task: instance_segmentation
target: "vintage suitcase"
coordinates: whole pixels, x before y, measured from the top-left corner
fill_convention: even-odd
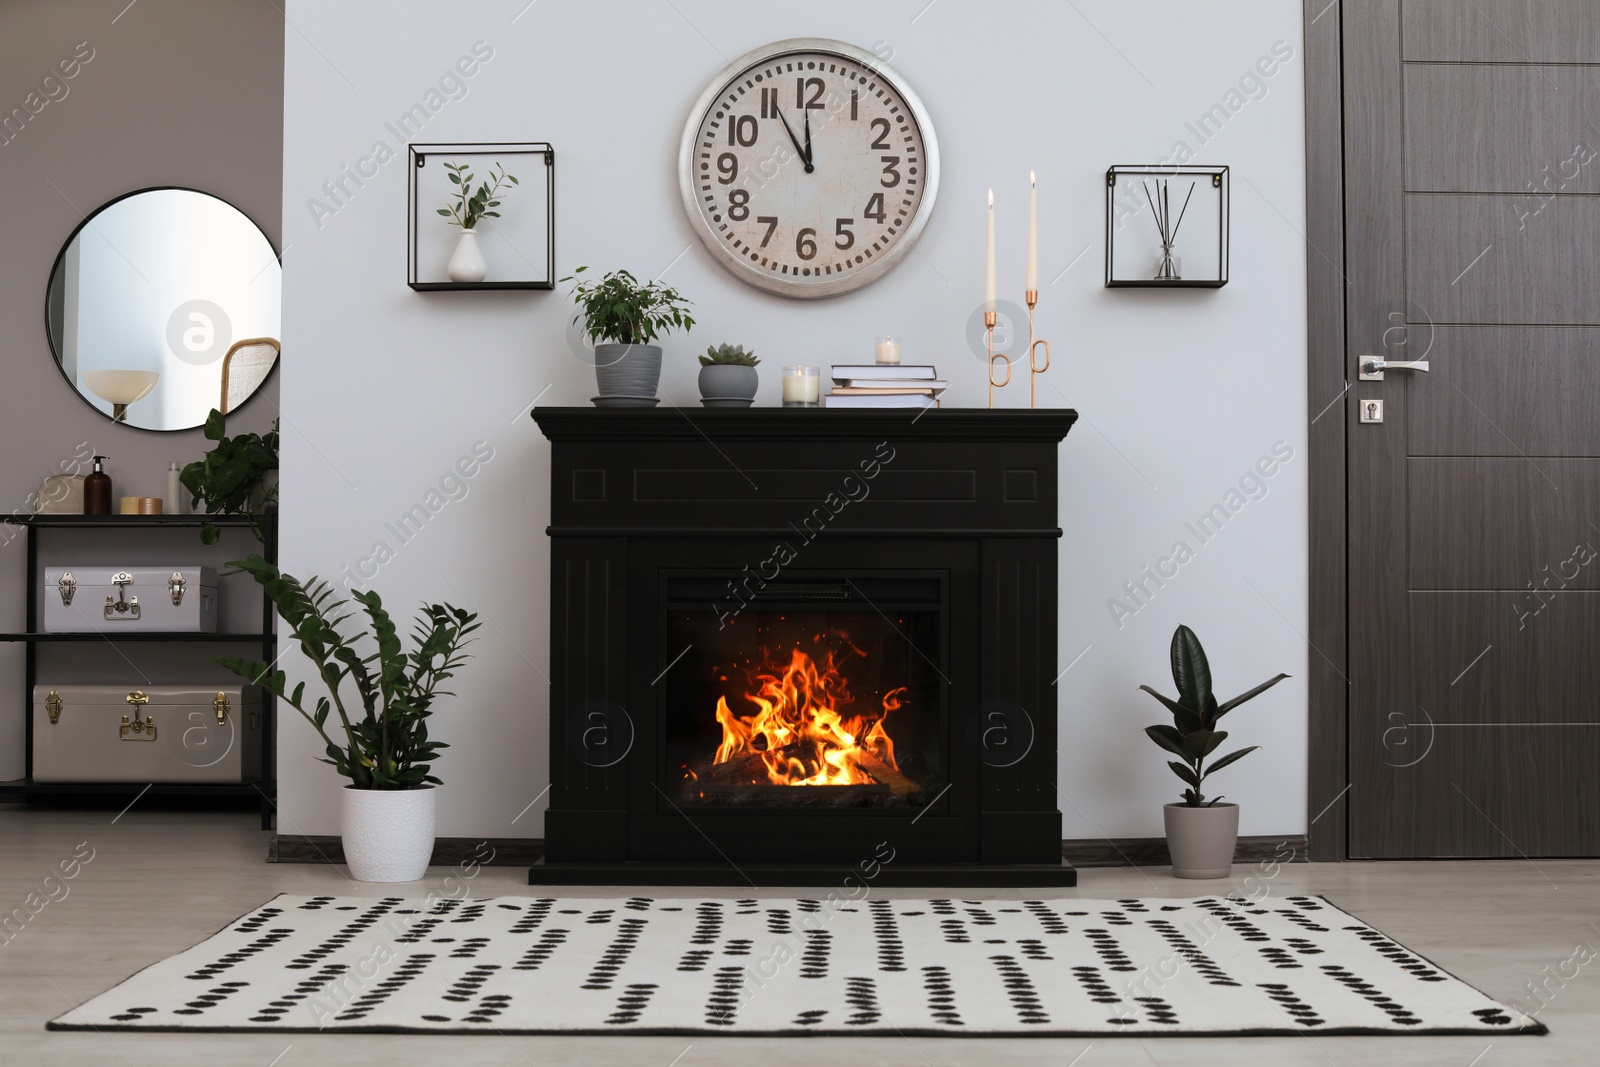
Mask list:
[[[42,593],[44,633],[144,631],[149,632],[216,632],[218,615],[217,580],[214,568],[192,565],[117,567],[100,566],[46,567]]]
[[[33,689],[33,780],[40,782],[236,783],[260,778],[262,738],[262,690],[255,686],[129,686],[42,684]]]

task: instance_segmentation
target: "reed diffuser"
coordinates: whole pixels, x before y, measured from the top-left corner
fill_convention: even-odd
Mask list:
[[[1154,196],[1148,182],[1141,182],[1158,231],[1162,251],[1154,279],[1160,281],[1181,281],[1181,258],[1172,254],[1177,234],[1196,184],[1192,182],[1182,204],[1176,221],[1172,220],[1170,209],[1170,181],[1157,178]]]

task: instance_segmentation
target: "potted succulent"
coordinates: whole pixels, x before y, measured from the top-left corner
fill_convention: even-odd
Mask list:
[[[1212,692],[1209,663],[1199,639],[1187,626],[1180,625],[1174,633],[1170,649],[1172,677],[1179,696],[1170,698],[1145,685],[1138,687],[1162,703],[1173,715],[1173,725],[1147,726],[1146,733],[1158,746],[1178,756],[1182,762],[1169,760],[1169,766],[1186,785],[1182,803],[1168,803],[1164,810],[1166,835],[1176,878],[1221,878],[1229,873],[1237,841],[1239,810],[1237,804],[1222,804],[1220,795],[1209,800],[1201,793],[1205,778],[1259,747],[1249,746],[1205,762],[1229,735],[1216,727],[1223,715],[1289,677],[1281,673],[1241,695],[1219,704]]]
[[[206,514],[239,514],[247,517],[251,531],[259,541],[265,543],[265,534],[258,520],[270,509],[276,506],[278,494],[279,445],[278,421],[274,420],[272,429],[266,435],[246,434],[227,437],[224,414],[213,408],[205,422],[204,437],[216,444],[201,460],[188,464],[180,473],[180,482],[191,495],[190,508],[203,504]],[[220,536],[220,528],[207,522],[201,529],[202,543],[215,544]]]
[[[444,604],[424,604],[415,622],[409,652],[377,592],[351,592],[356,610],[323,579],[301,582],[255,555],[234,565],[258,581],[314,666],[327,693],[309,702],[304,681],[289,691],[285,673],[266,663],[225,657],[213,660],[249,682],[259,684],[302,715],[324,741],[326,762],[349,781],[341,795],[341,835],[345,859],[355,880],[378,882],[415,881],[425,874],[434,843],[437,779],[430,763],[446,745],[429,737],[428,720],[438,699],[450,695],[440,688],[469,658],[461,651],[479,625],[475,614]],[[357,702],[347,702],[344,682],[351,682]]]
[[[755,369],[760,361],[753,351],[747,353],[742,346],[724,344],[708,348],[707,353],[698,357],[701,367],[698,376],[699,389],[706,406],[727,406],[748,407],[753,400],[758,386],[758,375]]]
[[[573,321],[583,320],[582,331],[594,347],[599,395],[597,405],[628,406],[653,406],[657,401],[662,349],[651,341],[673,329],[689,330],[694,323],[687,310],[689,303],[674,289],[654,280],[642,284],[624,269],[608,273],[598,282],[579,282],[573,289],[573,298],[579,309]],[[588,268],[580,267],[564,281],[572,281]]]
[[[502,189],[519,184],[516,177],[508,173],[497,162],[488,174],[494,183],[482,182],[476,190],[471,189],[476,177],[465,164],[447,164],[444,168],[450,181],[456,188],[453,199],[443,208],[436,209],[438,214],[447,218],[450,224],[462,228],[457,245],[447,265],[447,274],[453,282],[472,283],[483,281],[487,274],[487,264],[477,243],[475,227],[481,219],[501,217],[494,209],[501,205]]]

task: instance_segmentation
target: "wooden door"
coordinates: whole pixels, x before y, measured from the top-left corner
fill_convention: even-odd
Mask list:
[[[1600,5],[1589,0],[1347,0],[1343,4],[1348,422],[1349,847],[1351,857],[1600,856],[1600,277]],[[1383,382],[1358,379],[1363,355],[1428,362],[1430,371],[1387,371]],[[1372,401],[1382,401],[1382,422],[1361,422]]]

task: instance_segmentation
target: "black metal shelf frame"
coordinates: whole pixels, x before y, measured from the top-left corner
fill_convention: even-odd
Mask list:
[[[555,285],[555,264],[554,149],[548,142],[506,143],[412,144],[408,146],[407,241],[407,285],[415,291],[458,291],[553,290]],[[546,178],[545,210],[546,214],[545,275],[544,280],[459,282],[419,280],[417,243],[422,221],[418,216],[418,173],[434,155],[453,156],[541,156]],[[525,257],[537,257],[537,249],[519,250]]]
[[[25,711],[25,778],[0,783],[0,799],[141,794],[196,797],[260,796],[261,829],[272,830],[276,794],[275,699],[264,693],[262,707],[262,763],[260,779],[239,783],[175,783],[145,784],[94,782],[72,783],[38,783],[33,781],[33,725],[32,696],[37,677],[36,649],[40,644],[56,642],[134,642],[259,644],[263,661],[272,662],[277,654],[273,602],[262,592],[262,632],[249,634],[213,633],[48,634],[37,631],[42,574],[38,565],[39,531],[47,529],[78,529],[197,528],[206,524],[232,528],[250,528],[249,517],[233,515],[42,515],[0,515],[0,523],[25,527],[27,580],[26,613],[28,632],[0,634],[0,642],[20,642],[26,647],[23,704]],[[261,555],[274,563],[277,555],[277,509],[271,509],[258,523],[266,536]]]

